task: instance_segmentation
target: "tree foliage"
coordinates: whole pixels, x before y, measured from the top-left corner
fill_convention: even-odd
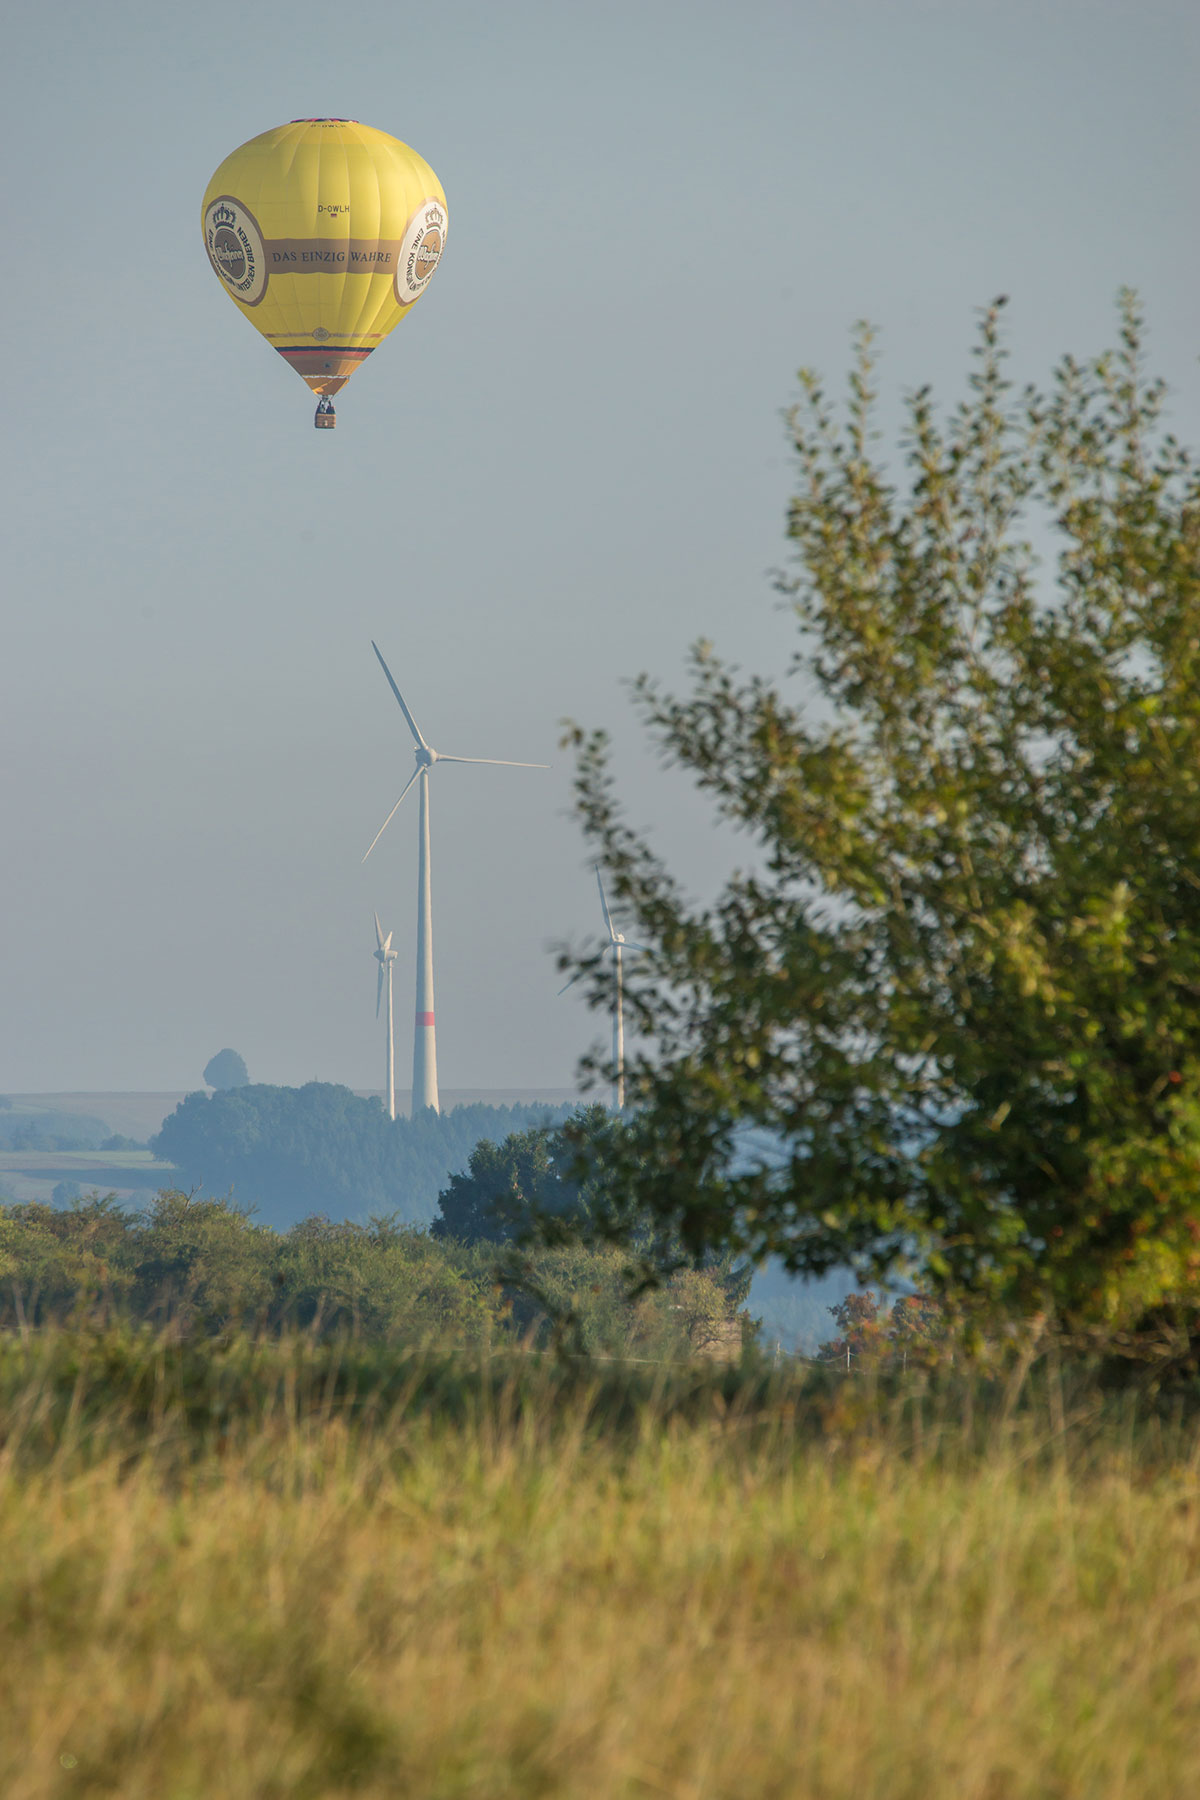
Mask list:
[[[261,1226],[229,1203],[163,1190],[143,1214],[126,1212],[111,1199],[92,1196],[63,1211],[31,1203],[0,1208],[0,1325],[40,1324],[96,1312],[160,1326],[171,1323],[188,1330],[301,1329],[410,1341],[481,1342],[501,1325],[505,1308],[488,1269],[389,1219],[360,1226],[310,1217],[283,1235]]]
[[[397,1213],[410,1223],[425,1223],[434,1214],[439,1190],[485,1134],[546,1119],[546,1107],[463,1106],[440,1115],[428,1110],[410,1119],[390,1120],[377,1099],[359,1096],[338,1084],[311,1083],[297,1089],[256,1084],[210,1095],[199,1092],[187,1096],[166,1120],[151,1145],[157,1155],[176,1166],[182,1186],[201,1188],[208,1194],[232,1194],[240,1202],[255,1207],[262,1221],[284,1228],[313,1213],[364,1220],[370,1213]]]
[[[215,1090],[222,1091],[249,1085],[249,1074],[244,1060],[239,1053],[229,1048],[223,1048],[210,1059],[203,1072],[203,1080]]]
[[[47,1107],[26,1106],[14,1108],[11,1101],[0,1119],[0,1149],[26,1151],[87,1150],[99,1148],[109,1131],[100,1118]]]
[[[485,1138],[472,1150],[466,1171],[454,1173],[438,1199],[438,1216],[430,1226],[432,1236],[468,1242],[506,1243],[531,1222],[534,1213],[560,1213],[572,1207],[578,1198],[578,1183],[571,1179],[569,1160],[564,1170],[553,1132],[540,1126],[509,1135],[499,1144]]]
[[[648,1296],[643,1335],[646,1344],[676,1339],[710,1351],[749,1296],[754,1267],[719,1248],[692,1255],[645,1210],[623,1191],[627,1151],[633,1142],[627,1121],[596,1105],[579,1109],[555,1128],[546,1124],[507,1137],[502,1143],[480,1142],[472,1153],[466,1173],[454,1175],[441,1195],[431,1235],[460,1242],[511,1247],[514,1253],[499,1262],[517,1319],[549,1314],[580,1335],[581,1346],[594,1349],[629,1330],[622,1310],[627,1300]],[[592,1284],[591,1254],[617,1255],[621,1279],[616,1294]],[[604,1294],[599,1306],[587,1297],[592,1292]]]
[[[789,421],[799,477],[787,524],[796,563],[784,582],[801,626],[790,692],[696,648],[691,693],[676,698],[642,677],[635,698],[661,757],[686,771],[752,845],[751,861],[709,907],[696,907],[618,806],[603,734],[576,734],[581,821],[651,955],[628,972],[627,1004],[647,1043],[628,1071],[638,1107],[639,1199],[694,1247],[721,1242],[814,1274],[847,1262],[866,1279],[913,1267],[929,1282],[1075,1323],[1125,1320],[1196,1291],[1200,1155],[1200,476],[1192,457],[1162,430],[1163,387],[1144,377],[1140,317],[1126,298],[1118,349],[1087,363],[1064,359],[1046,392],[1012,389],[996,304],[984,317],[965,402],[943,417],[926,388],[909,398],[901,462],[880,459],[870,332],[862,330],[844,413],[809,372]],[[769,1130],[783,1153],[754,1163],[736,1154],[749,1126]]]
[[[390,1342],[467,1345],[520,1340],[537,1347],[568,1339],[573,1349],[615,1355],[684,1356],[708,1352],[737,1309],[715,1275],[669,1284],[660,1292],[631,1297],[626,1256],[612,1246],[567,1245],[535,1251],[530,1267],[534,1279],[516,1292],[505,1284],[495,1245],[438,1239],[391,1216],[359,1224],[310,1216],[280,1234],[226,1202],[163,1190],[142,1214],[123,1210],[112,1197],[91,1196],[63,1210],[36,1204],[0,1204],[0,1331],[81,1319],[123,1320],[190,1333],[293,1330]]]
[[[840,1302],[828,1308],[839,1330],[836,1336],[819,1344],[817,1359],[850,1370],[936,1362],[954,1351],[955,1345],[962,1342],[962,1320],[937,1297],[926,1294],[901,1295],[889,1306],[884,1297],[867,1289],[846,1294]]]
[[[508,1243],[537,1237],[554,1242],[619,1235],[628,1242],[629,1232],[608,1233],[610,1196],[606,1173],[609,1163],[619,1162],[625,1136],[625,1126],[601,1105],[582,1107],[553,1125],[545,1120],[498,1143],[484,1138],[472,1151],[466,1171],[454,1174],[438,1199],[439,1214],[431,1226],[432,1234],[468,1242]],[[649,1221],[634,1236],[644,1240]]]

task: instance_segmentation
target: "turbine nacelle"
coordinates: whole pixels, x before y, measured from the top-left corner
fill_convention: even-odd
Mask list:
[[[416,723],[377,645],[372,640],[372,647],[413,737],[416,767],[397,800],[362,859],[365,862],[410,789],[422,774],[426,774],[436,762],[446,763],[535,768],[545,768],[549,765],[536,764],[500,759],[455,756],[439,753],[428,744]],[[423,797],[427,795],[427,788],[422,790]]]
[[[373,954],[378,961],[394,958],[398,953],[390,949],[393,934],[390,930],[385,936],[376,911],[374,918],[377,940],[377,949]]]
[[[608,906],[599,867],[597,865],[596,874],[603,916],[608,935],[608,942],[602,945],[599,955],[600,960],[610,952],[614,954],[620,950],[627,950],[642,954],[648,953],[647,947],[627,939],[625,934],[615,929]],[[581,979],[585,971],[579,970],[558,992],[560,996]]]
[[[387,996],[387,1106],[389,1118],[395,1119],[393,1004],[392,966],[399,953],[391,948],[393,935],[390,930],[385,936],[376,911],[374,918],[378,949],[372,954],[379,965],[377,979],[376,1016],[378,1020],[386,984]]]

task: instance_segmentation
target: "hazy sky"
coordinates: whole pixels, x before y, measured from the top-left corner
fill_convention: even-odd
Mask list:
[[[428,739],[446,752],[554,762],[552,772],[447,767],[434,773],[432,807],[440,1076],[445,1087],[567,1086],[578,1054],[603,1027],[560,983],[547,947],[596,930],[596,894],[569,808],[570,763],[556,748],[562,715],[614,728],[632,817],[654,826],[696,892],[711,891],[737,852],[678,778],[661,774],[638,741],[620,681],[643,667],[675,679],[688,643],[705,634],[751,667],[783,669],[793,634],[770,586],[792,476],[780,418],[802,363],[841,377],[853,320],[878,322],[889,399],[928,379],[949,399],[960,393],[976,306],[1007,291],[1017,374],[1038,377],[1064,349],[1087,355],[1112,339],[1115,290],[1134,284],[1148,307],[1153,363],[1175,386],[1174,427],[1200,439],[1199,12],[1194,1],[722,3],[699,0],[361,2],[352,12],[299,0],[20,5],[5,34],[5,550],[0,1091],[193,1088],[213,1051],[232,1044],[260,1081],[381,1083],[371,909],[398,933],[399,1078],[407,1085],[417,840],[411,799],[365,868],[359,859],[412,769],[409,736],[369,648],[376,637]],[[314,433],[309,392],[229,304],[201,248],[199,202],[214,167],[246,138],[301,114],[352,116],[411,142],[437,170],[449,198],[450,247],[423,302],[339,399],[337,432]]]

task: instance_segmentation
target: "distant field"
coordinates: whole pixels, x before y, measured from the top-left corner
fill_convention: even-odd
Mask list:
[[[50,1171],[51,1167],[75,1168],[82,1164],[109,1167],[154,1168],[166,1168],[171,1165],[156,1162],[152,1152],[148,1150],[81,1150],[77,1151],[55,1150],[14,1150],[0,1151],[0,1167],[25,1168]]]
[[[49,1201],[57,1184],[70,1181],[83,1190],[114,1191],[129,1200],[137,1199],[178,1179],[173,1165],[156,1162],[148,1151],[0,1150],[0,1191],[19,1201]],[[152,1137],[185,1096],[182,1092],[62,1092],[7,1094],[14,1112],[80,1115],[102,1123],[108,1135],[118,1135],[144,1142]],[[564,1105],[580,1098],[573,1090],[442,1090],[443,1110],[476,1103],[504,1106],[527,1104]],[[397,1094],[398,1112],[407,1115],[409,1095],[402,1091]],[[374,1090],[354,1090],[368,1095]]]
[[[1181,1800],[1200,1791],[1200,1508],[1195,1424],[1049,1386],[1005,1418],[984,1387],[880,1393],[849,1378],[696,1373],[674,1379],[379,1351],[229,1342],[156,1347],[149,1340],[32,1334],[0,1345],[0,1406],[11,1425],[0,1469],[0,1664],[7,1728],[0,1736],[0,1792],[27,1800],[83,1795],[220,1796],[220,1800],[527,1800]]]
[[[71,1180],[83,1185],[106,1185],[120,1189],[163,1186],[175,1174],[172,1165],[156,1160],[150,1151],[0,1151],[0,1184],[5,1175],[22,1175],[33,1181],[52,1182]]]
[[[147,1198],[158,1189],[176,1185],[177,1175],[172,1165],[157,1161],[149,1151],[0,1151],[0,1194],[6,1193],[18,1202],[50,1202],[55,1187],[62,1182],[72,1183],[85,1194],[94,1190],[104,1194],[116,1192],[126,1203]]]
[[[144,1141],[158,1131],[164,1119],[185,1096],[183,1092],[70,1092],[7,1094],[15,1109],[32,1108],[83,1114],[103,1120],[111,1135],[120,1135]]]

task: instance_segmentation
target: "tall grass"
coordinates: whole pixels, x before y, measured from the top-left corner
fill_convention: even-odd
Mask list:
[[[1200,1502],[1197,1428],[1187,1407],[1152,1407],[1043,1368],[1017,1389],[952,1375],[874,1387],[821,1372],[617,1369],[296,1343],[165,1344],[144,1334],[58,1332],[0,1342],[0,1692],[0,1792],[10,1800],[119,1794],[123,1800],[334,1800],[340,1796],[632,1796],[999,1800],[1166,1800],[1200,1791]]]

